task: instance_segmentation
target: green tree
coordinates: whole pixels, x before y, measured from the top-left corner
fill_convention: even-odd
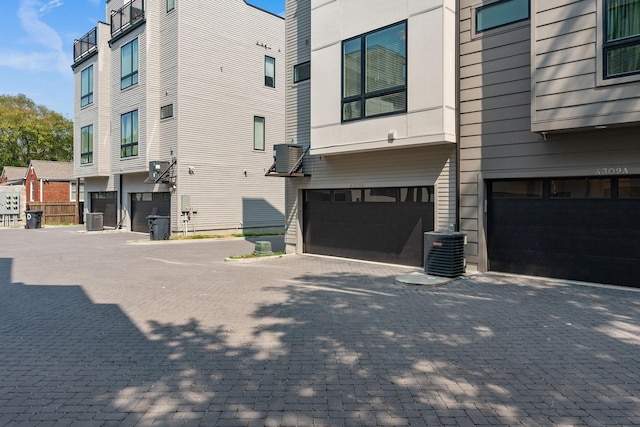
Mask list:
[[[26,167],[31,160],[46,160],[71,161],[73,154],[73,122],[42,105],[38,105],[22,93],[15,96],[0,95],[0,166],[19,166]]]

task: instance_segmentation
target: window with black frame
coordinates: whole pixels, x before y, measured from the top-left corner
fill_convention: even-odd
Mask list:
[[[407,23],[402,22],[344,41],[342,45],[342,121],[349,121],[378,116],[406,112],[407,100],[407,45],[406,41]]]
[[[81,107],[83,107],[93,103],[93,64],[85,69],[81,73]]]
[[[265,56],[265,86],[275,88],[275,58],[267,56]]]
[[[124,45],[121,49],[121,89],[125,89],[138,83],[138,38]]]
[[[135,110],[121,115],[121,158],[136,156],[138,155],[138,110]]]
[[[604,55],[604,78],[611,78],[640,73],[640,0],[604,0],[604,41],[603,45]]]
[[[81,128],[81,164],[88,164],[93,162],[93,125],[89,125]]]

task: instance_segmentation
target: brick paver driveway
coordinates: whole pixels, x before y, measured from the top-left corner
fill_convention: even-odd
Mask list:
[[[129,243],[133,239],[147,240],[144,235],[121,233],[85,234],[78,227],[48,228],[37,230],[0,230],[0,425],[203,425],[208,426],[293,425],[631,425],[640,423],[640,294],[631,291],[581,286],[494,275],[474,275],[437,289],[394,284],[395,275],[407,272],[404,268],[296,255],[250,263],[224,263],[225,256],[251,252],[253,244],[244,240]]]

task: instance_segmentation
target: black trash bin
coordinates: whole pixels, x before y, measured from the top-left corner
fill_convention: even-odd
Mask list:
[[[34,229],[41,228],[41,220],[43,212],[38,210],[29,210],[25,211],[26,217],[26,222],[25,229]]]
[[[170,216],[149,215],[147,217],[149,228],[150,240],[168,240],[170,237]]]

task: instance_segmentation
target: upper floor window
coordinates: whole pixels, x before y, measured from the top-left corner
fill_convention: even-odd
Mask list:
[[[138,155],[138,110],[135,110],[121,115],[121,158],[136,156]]]
[[[296,83],[310,79],[310,62],[308,61],[300,64],[295,65],[293,69],[293,82]]]
[[[406,112],[407,101],[406,74],[407,66],[406,21],[344,41],[342,45],[342,121],[348,121],[388,114]]]
[[[504,26],[529,19],[530,15],[530,0],[500,0],[475,9],[475,14],[476,32],[480,32]]]
[[[93,103],[93,64],[83,70],[81,73],[81,107],[83,107],[92,103]]]
[[[604,55],[604,78],[610,78],[640,73],[640,0],[605,0],[604,31],[605,36],[603,45]]]
[[[124,45],[121,49],[121,89],[127,88],[138,83],[138,38]]]
[[[81,164],[88,164],[93,162],[93,125],[89,125],[81,128]]]
[[[254,150],[265,151],[265,117],[254,116]]]
[[[166,9],[168,13],[174,9],[175,9],[175,0],[166,0]]]
[[[275,88],[275,58],[270,57],[265,55],[265,86]]]

